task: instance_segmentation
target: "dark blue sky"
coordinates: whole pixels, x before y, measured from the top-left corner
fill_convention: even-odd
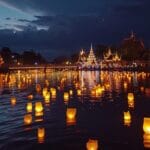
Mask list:
[[[139,38],[143,39],[146,45],[150,45],[150,4],[150,0],[0,0],[0,47],[7,46],[14,50],[22,51],[29,49],[35,49],[36,51],[40,51],[47,56],[47,59],[57,55],[64,54],[68,54],[81,49],[79,48],[90,48],[90,43],[97,44],[119,44],[123,38],[128,36],[132,29]]]

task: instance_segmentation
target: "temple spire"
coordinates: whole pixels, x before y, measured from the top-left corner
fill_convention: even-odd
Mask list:
[[[93,52],[93,47],[91,42],[91,49]]]

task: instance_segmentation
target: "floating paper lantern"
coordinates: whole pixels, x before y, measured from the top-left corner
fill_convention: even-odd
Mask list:
[[[127,89],[128,86],[127,82],[123,82],[125,83],[122,85],[124,85],[124,89]]]
[[[143,123],[143,130],[145,134],[150,134],[150,118],[146,117],[145,116]]]
[[[124,125],[130,126],[131,122],[131,115],[129,111],[125,112],[124,113]]]
[[[45,97],[48,91],[48,89],[47,88],[43,88],[42,93],[44,97]]]
[[[67,120],[66,120],[68,125],[74,125],[76,122],[76,115],[77,111],[76,108],[67,108],[66,115]]]
[[[69,90],[70,97],[71,96],[73,95],[73,91],[71,90]]]
[[[86,144],[86,146],[87,150],[98,150],[98,141],[96,140],[89,139],[89,140]]]
[[[82,93],[81,89],[78,89],[77,91],[77,95],[80,96],[82,95]]]
[[[50,92],[47,92],[44,98],[46,103],[49,103],[50,101]]]
[[[52,88],[50,89],[52,98],[56,98],[56,89],[54,88]]]
[[[144,87],[142,85],[140,88],[141,92],[144,92]]]
[[[26,125],[30,125],[32,122],[32,115],[30,114],[26,114],[24,117],[24,124]]]
[[[129,100],[128,98],[128,107],[130,108],[134,108],[134,104],[135,106],[134,102],[135,104],[134,100]]]
[[[128,100],[130,101],[134,100],[134,94],[132,93],[128,93]]]
[[[37,135],[39,144],[40,143],[44,143],[45,137],[45,128],[38,128]]]
[[[12,96],[14,97],[11,97],[11,104],[12,106],[16,105],[16,100],[17,102],[16,97]]]
[[[43,111],[43,106],[41,102],[36,102],[35,105],[35,110],[38,114],[39,113]]]
[[[68,92],[64,92],[64,101],[68,101],[69,99],[69,93]]]
[[[32,103],[31,102],[27,103],[27,104],[26,108],[27,112],[32,112]]]

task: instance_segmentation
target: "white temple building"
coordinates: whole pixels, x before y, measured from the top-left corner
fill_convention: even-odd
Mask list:
[[[79,67],[79,69],[98,69],[99,67],[98,62],[97,64],[97,59],[96,59],[92,45],[91,43],[91,46],[90,51],[88,55],[86,55],[85,51],[82,49],[79,55],[79,58],[77,63]]]

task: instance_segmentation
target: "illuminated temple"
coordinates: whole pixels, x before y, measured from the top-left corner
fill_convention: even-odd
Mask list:
[[[96,57],[94,53],[94,51],[91,43],[91,46],[90,51],[88,55],[86,53],[83,49],[80,51],[79,58],[77,63],[79,67],[79,69],[98,69],[99,67]]]

